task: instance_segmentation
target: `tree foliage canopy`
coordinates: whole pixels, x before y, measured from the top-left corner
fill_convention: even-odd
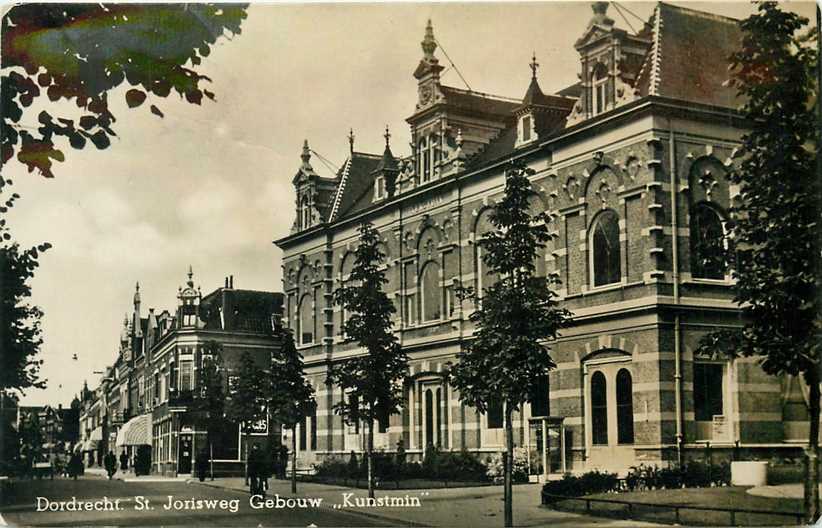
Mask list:
[[[129,108],[139,107],[152,97],[164,98],[175,92],[189,103],[200,105],[204,96],[213,100],[216,95],[203,87],[203,82],[211,80],[196,70],[220,36],[239,34],[241,24],[246,16],[246,4],[62,4],[24,4],[11,7],[2,19],[2,71],[0,91],[2,99],[2,164],[15,157],[32,172],[36,169],[44,176],[52,178],[52,161],[62,162],[66,158],[55,142],[56,137],[63,136],[74,149],[83,149],[89,141],[98,149],[106,149],[115,135],[113,125],[116,119],[109,109],[108,93],[126,82],[131,87],[124,94]],[[48,110],[40,110],[36,123],[22,121],[26,110],[45,95],[51,103],[64,99],[76,103],[79,116],[59,116]],[[162,118],[163,112],[149,100],[150,112]]]
[[[226,412],[231,419],[240,423],[244,432],[250,432],[252,424],[267,417],[266,409],[269,392],[267,374],[254,360],[250,353],[246,351],[241,355],[239,367],[230,379],[229,396],[226,403]]]
[[[270,415],[274,421],[282,424],[289,429],[293,429],[307,414],[315,404],[313,388],[305,378],[303,370],[303,357],[296,348],[293,335],[289,329],[279,328],[277,333],[280,338],[281,348],[272,363],[270,377],[270,392],[269,405]]]
[[[461,288],[460,296],[472,298],[477,308],[469,318],[475,325],[474,337],[463,345],[463,350],[457,355],[458,363],[450,367],[450,379],[460,392],[460,399],[484,412],[489,402],[503,400],[514,410],[533,396],[532,383],[555,366],[545,342],[555,338],[570,316],[568,311],[558,306],[556,295],[550,287],[559,281],[556,276],[546,278],[535,276],[535,261],[550,236],[546,224],[548,217],[543,211],[532,215],[529,209],[529,200],[536,195],[528,179],[534,171],[516,163],[507,171],[504,197],[494,207],[489,219],[495,230],[484,235],[479,242],[484,262],[499,279],[480,294],[469,288]]]
[[[794,13],[782,11],[775,2],[762,2],[756,13],[741,23],[744,34],[741,50],[732,57],[733,73],[732,82],[746,101],[742,109],[750,121],[751,130],[743,137],[737,160],[727,178],[740,189],[731,211],[726,259],[731,262],[735,286],[735,301],[740,305],[746,324],[739,330],[729,330],[709,335],[700,345],[702,351],[758,356],[765,371],[771,374],[788,373],[796,375],[819,367],[820,325],[820,200],[817,161],[819,124],[812,109],[818,94],[814,77],[818,55],[799,32],[809,21]]]
[[[395,307],[384,291],[384,286],[387,282],[383,268],[386,256],[381,250],[379,232],[369,223],[365,223],[359,227],[359,244],[354,253],[354,264],[348,283],[334,292],[334,302],[344,308],[349,315],[343,326],[343,331],[348,339],[357,343],[365,349],[366,354],[348,359],[332,366],[329,375],[330,382],[339,384],[350,395],[336,405],[334,410],[349,420],[359,417],[372,420],[397,412],[403,400],[402,383],[407,373],[408,359],[392,330]]]

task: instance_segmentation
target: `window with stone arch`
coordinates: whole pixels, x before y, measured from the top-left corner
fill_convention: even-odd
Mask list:
[[[423,137],[418,144],[418,157],[419,173],[422,183],[427,182],[430,178],[430,162],[431,156],[428,147],[428,142],[426,137]]]
[[[723,216],[716,207],[706,202],[701,202],[692,207],[690,215],[690,233],[691,269],[693,278],[714,279],[721,280],[725,278],[727,266],[724,254],[727,247],[727,242]]]
[[[420,278],[420,288],[421,314],[423,322],[434,321],[441,319],[442,315],[442,291],[440,273],[440,265],[436,262],[432,260],[425,263],[421,269]]]
[[[546,255],[550,254],[549,249],[553,252],[553,245],[550,239],[542,243],[542,247],[537,247],[534,263],[534,276],[539,277],[547,277],[546,264]],[[534,216],[546,212],[546,207],[542,200],[536,195],[530,197],[529,202],[529,214]],[[541,220],[533,220],[532,225],[538,223],[545,223],[548,231],[551,232],[551,227],[548,222],[544,222]]]
[[[634,420],[632,394],[632,376],[628,369],[623,368],[618,371],[616,379],[617,430],[618,444],[634,444]]]
[[[621,264],[619,226],[619,218],[616,212],[610,209],[606,209],[598,214],[594,219],[589,236],[589,250],[590,268],[594,287],[598,287],[621,282]]]
[[[314,343],[315,328],[314,305],[311,293],[305,293],[300,300],[298,311],[299,315],[298,319],[300,342],[301,345],[306,345]]]
[[[474,239],[475,253],[475,269],[476,293],[481,298],[483,294],[483,290],[493,285],[498,279],[496,274],[490,271],[488,265],[484,262],[481,240],[486,233],[493,232],[495,228],[489,219],[493,211],[490,207],[483,210],[478,217],[475,227],[475,235]]]

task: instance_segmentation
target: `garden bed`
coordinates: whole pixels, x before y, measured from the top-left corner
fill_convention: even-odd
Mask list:
[[[455,488],[469,487],[490,486],[496,485],[488,481],[448,481],[418,478],[412,479],[389,480],[378,479],[376,483],[376,489],[389,490]],[[367,488],[367,478],[356,479],[341,477],[331,477],[315,475],[301,475],[299,479],[307,482],[365,489]]]
[[[702,526],[781,526],[798,524],[795,516],[802,513],[802,500],[753,496],[745,492],[748,488],[731,486],[703,488],[667,489],[614,493],[602,493],[576,497],[561,498],[551,501],[551,506],[556,509],[607,517],[632,519],[662,523]],[[793,515],[781,515],[774,512],[788,513]]]

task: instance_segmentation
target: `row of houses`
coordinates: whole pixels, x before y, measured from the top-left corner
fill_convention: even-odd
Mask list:
[[[259,424],[246,440],[238,423],[229,419],[212,437],[211,445],[207,445],[205,428],[198,420],[194,408],[203,356],[217,349],[221,351],[224,386],[228,395],[228,385],[242,355],[247,352],[264,369],[280,346],[273,329],[281,322],[282,294],[234,288],[233,276],[226,278],[224,286],[206,295],[194,286],[193,273],[189,268],[187,280],[177,291],[177,309],[157,312],[151,307],[144,313],[139,284],[135,288],[132,313],[124,317],[118,352],[111,366],[106,369],[99,385],[83,401],[80,418],[81,440],[79,449],[100,455],[112,450],[117,456],[125,452],[133,463],[140,451],[150,455],[150,472],[170,475],[191,474],[196,453],[206,450],[213,461],[215,474],[241,473],[245,452],[253,442],[266,446],[273,441],[280,442],[279,429],[266,423]]]

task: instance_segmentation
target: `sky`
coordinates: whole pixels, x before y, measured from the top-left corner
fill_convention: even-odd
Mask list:
[[[572,43],[582,34],[591,16],[590,3],[533,2],[529,3],[484,3],[251,5],[240,34],[218,42],[199,70],[209,76],[218,100],[197,107],[171,97],[155,101],[165,114],[163,120],[149,113],[149,104],[128,110],[122,89],[108,96],[119,136],[107,150],[65,148],[66,161],[55,166],[56,178],[47,180],[12,162],[3,171],[21,197],[8,218],[13,234],[23,246],[52,242],[33,280],[33,302],[43,308],[42,376],[48,380],[47,390],[28,390],[21,402],[30,405],[69,403],[87,379],[91,388],[98,384],[99,372],[116,360],[124,315],[131,312],[135,282],[140,282],[143,316],[149,308],[175,310],[177,289],[184,283],[189,264],[204,295],[223,285],[225,276],[233,275],[235,288],[281,291],[281,251],[271,242],[289,233],[295,212],[292,178],[298,168],[303,140],[336,167],[342,165],[348,152],[348,131],[353,128],[357,151],[382,152],[384,125],[390,126],[394,154],[408,155],[410,135],[405,119],[413,113],[417,95],[413,72],[422,54],[420,46],[427,18],[432,18],[435,36],[473,90],[520,98],[528,87],[532,52],[540,63],[539,80],[544,93],[554,92],[574,83],[580,65]],[[754,11],[750,2],[679,4],[741,19]],[[436,53],[446,70],[443,84],[465,87],[441,48]],[[651,15],[653,2],[622,2],[623,6],[645,20]],[[626,21],[613,6],[608,12],[618,27],[639,29],[640,22],[629,15]],[[786,6],[814,20],[813,2],[794,2]],[[311,165],[324,176],[333,172],[315,155]],[[36,106],[22,120],[36,122]]]

